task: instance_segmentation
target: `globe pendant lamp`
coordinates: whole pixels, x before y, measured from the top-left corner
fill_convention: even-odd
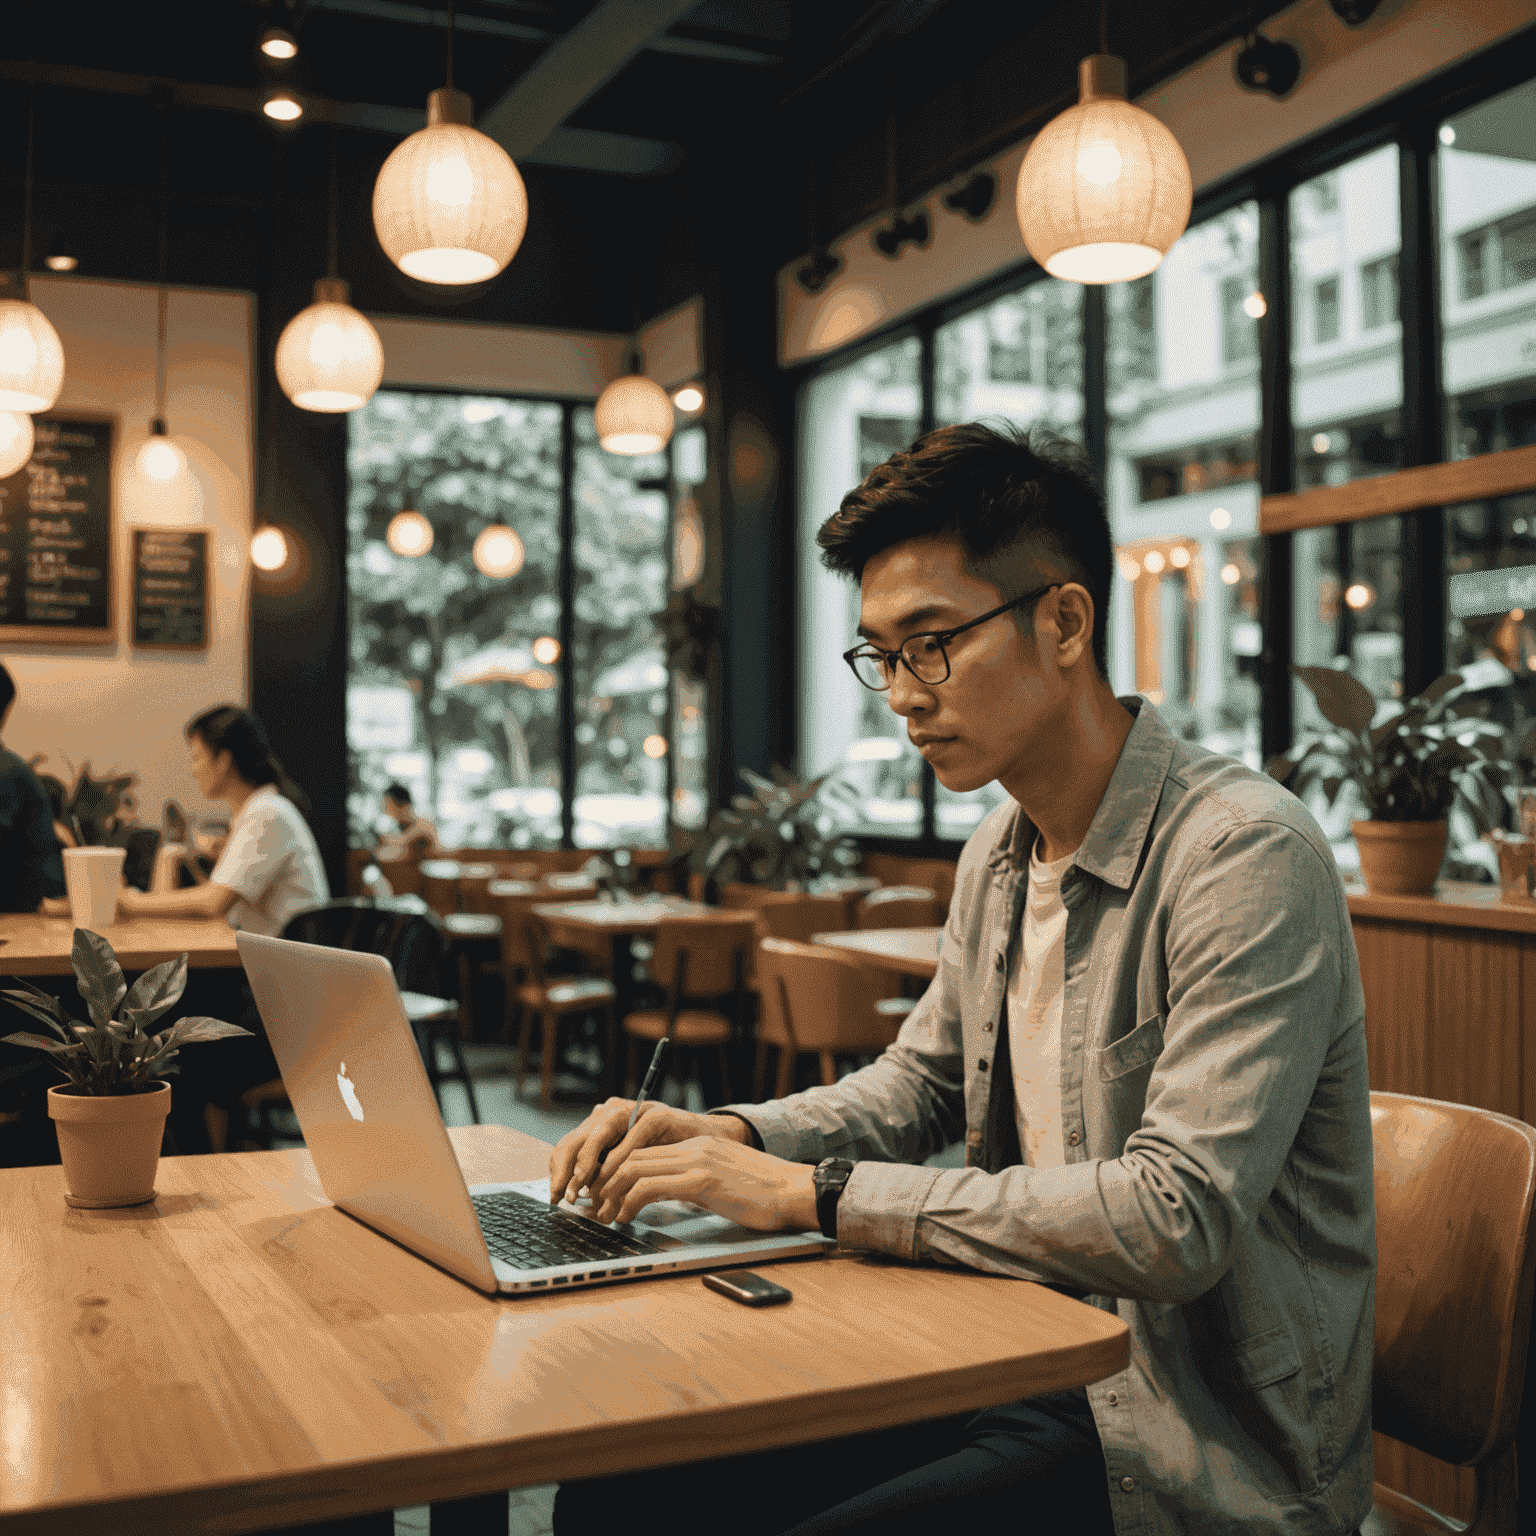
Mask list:
[[[55,328],[27,296],[27,274],[30,264],[34,121],[33,105],[29,100],[25,170],[21,272],[14,281],[8,276],[0,277],[0,411],[34,413],[50,409],[56,401],[63,383],[64,361],[62,345]]]
[[[660,452],[670,439],[674,426],[674,406],[666,391],[643,374],[638,352],[631,354],[628,374],[609,383],[597,400],[594,411],[594,423],[601,447],[611,453],[630,456],[646,455]]]
[[[0,411],[0,478],[9,477],[30,462],[34,446],[34,429],[31,415],[20,411]]]
[[[407,508],[396,514],[391,520],[386,531],[386,541],[389,548],[396,555],[408,558],[419,557],[429,552],[433,546],[435,535],[431,522],[420,512]]]
[[[525,552],[523,541],[515,531],[504,523],[498,521],[486,526],[476,537],[473,548],[473,559],[477,568],[483,575],[495,579],[507,579],[517,574],[524,564]]]
[[[282,529],[272,524],[266,524],[257,529],[251,541],[250,552],[253,564],[264,573],[272,574],[282,570],[288,562],[290,553],[288,540]]]
[[[1079,104],[1053,119],[1032,141],[1019,172],[1016,213],[1029,254],[1051,275],[1088,285],[1131,281],[1153,271],[1186,228],[1192,207],[1192,180],[1187,160],[1175,136],[1157,118],[1127,101],[1125,60],[1103,52],[1081,60]]]
[[[434,284],[455,285],[485,282],[503,270],[519,247],[527,226],[528,208],[525,186],[512,158],[493,140],[473,128],[471,98],[453,88],[454,7],[448,4],[446,85],[428,96],[428,125],[399,144],[385,161],[375,184],[372,207],[375,231],[387,256],[406,275]]]
[[[299,408],[322,413],[350,412],[364,405],[382,381],[384,362],[381,340],[371,323],[348,303],[348,285],[334,276],[316,281],[313,303],[289,321],[278,341],[275,360],[277,379],[286,396]]]

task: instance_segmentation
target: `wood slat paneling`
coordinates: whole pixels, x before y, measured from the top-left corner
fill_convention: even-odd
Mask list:
[[[1453,1519],[1470,1522],[1475,1502],[1475,1477],[1471,1470],[1452,1466],[1380,1433],[1373,1433],[1375,1460],[1374,1480],[1386,1487],[1408,1496]]]
[[[1428,930],[1431,984],[1426,1085],[1402,1090],[1448,1101],[1476,1105],[1520,1118],[1522,1109],[1521,1056],[1520,1052],[1522,941],[1517,935],[1440,928]]]
[[[1356,917],[1353,926],[1366,1002],[1366,1028],[1371,1088],[1406,1093],[1425,1093],[1431,1052],[1429,930],[1426,926]]]

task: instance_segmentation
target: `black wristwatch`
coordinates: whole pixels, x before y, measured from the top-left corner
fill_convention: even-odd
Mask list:
[[[816,1166],[813,1176],[818,1224],[823,1235],[832,1240],[837,1239],[837,1211],[839,1199],[855,1166],[854,1160],[829,1156]]]

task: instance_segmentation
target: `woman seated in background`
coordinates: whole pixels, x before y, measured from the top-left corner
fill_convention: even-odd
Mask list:
[[[328,881],[315,840],[305,819],[308,801],[272,751],[260,720],[248,710],[227,704],[198,715],[186,726],[194,778],[206,798],[227,802],[232,814],[229,836],[206,883],[185,889],[146,893],[125,886],[120,895],[121,910],[129,916],[226,918],[232,928],[277,937],[291,918],[330,900]],[[211,1014],[256,1031],[253,1038],[215,1042],[200,1053],[184,1052],[173,1088],[170,1127],[180,1153],[212,1150],[202,1111],[209,1102],[229,1110],[244,1090],[280,1075],[241,970],[191,972],[181,1012]]]

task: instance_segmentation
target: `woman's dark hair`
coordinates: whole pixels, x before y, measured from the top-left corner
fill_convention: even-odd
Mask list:
[[[383,796],[401,806],[413,807],[413,799],[411,791],[405,786],[397,782],[392,782],[383,790]]]
[[[1092,651],[1100,676],[1107,676],[1107,620],[1113,564],[1112,539],[1103,501],[1077,448],[1049,432],[971,423],[936,428],[871,471],[819,530],[817,538],[827,568],[858,580],[870,558],[911,539],[948,534],[960,540],[967,570],[996,586],[1005,599],[1021,595],[1044,578],[1061,574],[1085,587],[1095,603]],[[1032,618],[1023,610],[1014,610],[1021,628],[1028,632]]]
[[[271,783],[307,817],[311,809],[308,797],[288,774],[271,748],[263,725],[255,714],[238,706],[222,705],[201,714],[188,723],[185,733],[188,739],[197,736],[214,756],[224,751],[230,752],[234,769],[245,782],[257,788]]]

